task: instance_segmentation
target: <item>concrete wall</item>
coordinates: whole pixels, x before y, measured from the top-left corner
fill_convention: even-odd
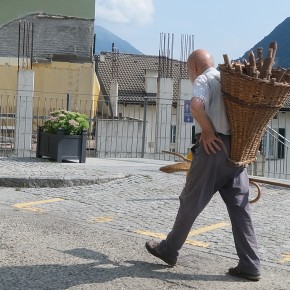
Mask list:
[[[2,96],[7,95],[15,95],[15,93],[17,89],[17,60],[15,57],[14,59],[10,58],[1,58],[0,56],[0,92]],[[2,102],[4,101],[3,99]]]
[[[40,59],[45,59],[50,58],[54,54],[76,54],[81,61],[83,60],[92,62],[93,50],[94,26],[93,20],[76,19],[66,18],[55,18],[39,16],[36,14],[21,18],[22,22],[26,20],[34,24],[33,45],[33,58]],[[19,19],[9,22],[0,29],[0,57],[18,57],[19,29]],[[22,42],[24,33],[23,26],[21,29],[20,46],[20,51],[22,54],[23,44]]]
[[[118,153],[122,153],[122,156],[127,157],[131,157],[131,156],[142,152],[142,140],[143,124],[142,120],[133,120],[127,119],[123,120],[119,120],[98,120],[97,125],[96,146],[96,150],[99,154],[111,156]],[[144,143],[147,144],[147,137]]]
[[[146,118],[147,122],[146,131],[146,153],[155,153],[155,142],[156,120],[156,106],[154,105],[148,105],[147,108]],[[143,107],[136,105],[127,105],[125,106],[121,104],[119,104],[118,108],[118,112],[122,114],[123,117],[127,117],[139,119],[141,121],[143,121],[144,115],[144,107],[142,106]]]
[[[35,75],[34,86],[35,90],[34,99],[34,110],[43,115],[47,114],[50,109],[64,107],[67,103],[62,103],[68,93],[74,98],[81,99],[81,103],[71,102],[75,106],[71,108],[84,112],[92,118],[96,108],[100,87],[96,78],[93,57],[94,21],[95,0],[51,0],[47,1],[41,0],[8,0],[4,9],[0,11],[0,82],[1,104],[5,106],[8,111],[13,110],[14,99],[10,97],[17,94],[17,76],[18,64],[20,71],[25,69],[31,70],[31,64]],[[34,28],[32,62],[29,48],[23,47],[24,29],[24,23],[32,23]],[[20,38],[19,37],[19,24],[21,19]],[[58,59],[51,57],[58,54]],[[46,104],[41,100],[46,98]],[[19,43],[20,45],[20,56],[19,53]]]
[[[156,122],[155,145],[155,149],[157,154],[163,150],[168,150],[170,147],[170,133],[172,122],[171,124],[172,116],[172,112],[173,90],[173,80],[170,78],[160,78],[158,81],[158,91],[156,101]]]
[[[160,149],[159,153],[163,150],[170,150],[175,149],[176,152],[186,155],[187,153],[187,149],[192,146],[191,142],[192,138],[192,129],[193,123],[184,123],[183,119],[177,117],[177,108],[173,108],[171,104],[169,105],[165,105],[159,106],[160,111],[166,113],[166,115],[169,110],[171,112],[169,117],[167,126],[163,132],[164,138],[156,138],[156,132],[158,125],[157,126],[156,111],[157,107],[154,105],[148,105],[147,109],[146,118],[147,122],[146,133],[146,153],[156,153],[156,146]],[[141,121],[143,121],[144,111],[144,107],[136,105],[126,105],[126,106],[119,104],[119,113],[121,113],[123,117],[127,117],[139,119]],[[180,128],[176,132],[176,143],[170,143],[170,125],[176,125],[176,128]],[[181,99],[181,103],[184,104],[184,99]],[[166,144],[164,144],[165,140],[163,139],[167,139]],[[159,146],[157,146],[157,142],[160,142]],[[183,111],[183,107],[179,110]],[[164,115],[163,118],[167,118]],[[164,110],[161,109],[163,106]]]
[[[76,110],[85,113],[92,118],[95,114],[97,106],[97,102],[99,95],[99,85],[95,73],[94,64],[86,63],[85,64],[61,62],[54,62],[46,64],[33,64],[34,78],[34,115],[46,116],[51,111],[57,109],[66,109],[66,97],[68,93],[71,95],[71,110]],[[0,58],[0,83],[1,109],[2,113],[14,113],[15,109],[15,100],[14,96],[17,94],[17,66],[5,64],[6,58]]]

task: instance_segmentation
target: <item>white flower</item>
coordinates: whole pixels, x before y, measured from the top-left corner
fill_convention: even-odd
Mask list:
[[[74,120],[69,120],[68,123],[73,126],[76,127],[80,124],[76,121]]]

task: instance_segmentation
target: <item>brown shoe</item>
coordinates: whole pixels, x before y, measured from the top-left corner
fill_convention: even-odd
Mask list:
[[[166,263],[171,266],[175,266],[177,262],[177,258],[175,259],[170,259],[166,257],[159,253],[158,252],[158,247],[160,243],[152,240],[153,241],[147,241],[145,245],[146,248],[149,253],[165,262]]]
[[[228,272],[229,274],[230,275],[236,277],[244,278],[248,280],[255,281],[259,281],[261,277],[260,273],[256,274],[249,274],[241,271],[236,267],[234,268],[230,268]]]

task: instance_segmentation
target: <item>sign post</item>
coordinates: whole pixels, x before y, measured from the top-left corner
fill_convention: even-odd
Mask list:
[[[190,100],[184,100],[184,122],[187,123],[193,123],[193,119],[190,109]]]

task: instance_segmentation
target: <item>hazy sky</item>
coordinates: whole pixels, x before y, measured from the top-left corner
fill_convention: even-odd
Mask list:
[[[190,0],[96,0],[96,24],[102,26],[123,39],[126,40],[139,50],[145,54],[158,55],[160,44],[160,33],[170,34],[174,34],[174,46],[173,53],[175,58],[180,59],[181,41],[181,35],[194,35],[194,40],[195,48],[204,48],[210,51],[214,57],[216,64],[223,62],[223,54],[228,54],[231,60],[242,56],[244,52],[248,50],[267,35],[290,15],[290,0],[245,0],[241,1],[237,0],[199,0],[201,1]]]

